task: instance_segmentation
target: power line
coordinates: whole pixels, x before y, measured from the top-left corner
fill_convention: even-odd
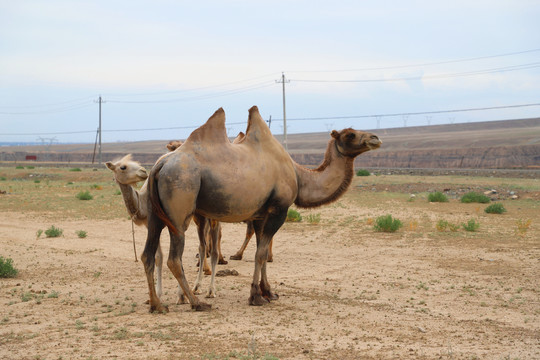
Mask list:
[[[344,80],[334,80],[312,79],[291,79],[290,81],[298,82],[339,83],[358,83],[381,82],[406,81],[435,79],[468,76],[480,75],[494,73],[513,71],[529,69],[540,67],[540,62],[536,62],[532,63],[504,67],[484,69],[466,72],[455,73],[435,75],[426,75],[410,77],[391,78],[383,79],[366,79]]]
[[[69,111],[81,109],[83,108],[92,106],[92,103],[88,102],[83,102],[85,103],[76,104],[69,106],[64,107],[45,110],[27,111],[18,111],[16,112],[10,111],[4,112],[6,111],[0,111],[1,116],[2,115],[24,115],[45,114],[49,114]]]
[[[522,104],[501,106],[489,107],[483,107],[459,109],[433,111],[411,112],[374,114],[343,116],[313,117],[299,118],[287,118],[288,121],[308,121],[331,120],[357,119],[364,118],[377,118],[402,116],[424,115],[448,113],[468,112],[472,111],[495,110],[526,107],[540,106],[540,103],[531,103],[527,104]],[[172,127],[150,128],[126,129],[118,129],[103,130],[101,131],[111,133],[114,132],[124,132],[157,131],[170,130],[193,129],[197,128],[201,125],[192,125],[188,126],[178,126]],[[95,130],[85,130],[81,131],[55,132],[41,133],[0,133],[0,136],[14,136],[37,135],[65,135],[89,133],[95,133]],[[227,123],[227,125],[246,125],[246,121],[236,122]],[[272,120],[284,120],[280,119],[272,118]]]
[[[241,88],[235,89],[226,90],[218,93],[179,98],[172,99],[154,100],[132,100],[134,101],[126,100],[108,100],[108,102],[115,103],[129,103],[134,104],[157,103],[170,103],[186,101],[201,100],[211,99],[212,98],[226,96],[256,90],[263,88],[269,87],[275,85],[272,83],[267,83],[265,82]]]
[[[513,108],[527,107],[540,106],[540,103],[529,103],[531,104],[508,105],[504,106],[488,107],[470,108],[460,109],[444,110],[434,111],[412,112],[396,113],[378,114],[364,115],[342,116],[319,117],[303,118],[289,118],[288,121],[296,121],[319,120],[335,120],[352,119],[380,117],[389,117],[402,116],[421,115],[464,112],[475,111],[491,110]],[[282,120],[280,119],[273,119],[276,120]]]
[[[329,70],[309,70],[287,71],[290,72],[296,73],[337,72],[359,72],[363,71],[384,70],[399,69],[408,68],[429,66],[445,64],[474,61],[487,59],[500,57],[504,57],[528,53],[536,52],[540,51],[540,47],[535,49],[533,49],[516,52],[507,53],[492,55],[476,57],[460,59],[424,63],[404,65],[365,68],[353,69]]]

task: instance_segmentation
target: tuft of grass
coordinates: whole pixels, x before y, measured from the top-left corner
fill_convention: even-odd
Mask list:
[[[400,220],[392,218],[392,216],[388,214],[388,215],[381,216],[375,219],[374,229],[379,232],[395,232],[404,225],[402,223]]]
[[[77,236],[80,238],[86,238],[87,236],[87,232],[83,230],[80,230],[76,231]]]
[[[16,169],[24,169],[24,166],[16,166]]]
[[[484,212],[491,214],[502,214],[507,211],[503,205],[504,204],[498,203],[494,203],[485,208]]]
[[[28,166],[25,168],[29,169],[33,169],[36,167],[32,166]]]
[[[483,194],[474,192],[468,192],[462,196],[460,201],[463,203],[488,203],[491,201],[489,197]]]
[[[359,169],[356,173],[357,176],[369,176],[372,174],[367,170],[363,169]]]
[[[440,232],[445,232],[448,227],[449,224],[448,221],[444,220],[439,220],[436,225],[436,229]]]
[[[302,221],[302,217],[299,212],[293,209],[288,209],[286,221],[289,222],[300,222]]]
[[[474,220],[476,219],[470,219],[466,224],[464,223],[463,222],[462,226],[466,231],[473,232],[477,231],[479,229],[480,225],[479,223]]]
[[[37,229],[36,235],[36,239],[39,239],[43,232],[42,228],[41,230],[40,228],[38,231]]]
[[[52,225],[51,227],[44,231],[47,238],[51,238],[58,237],[62,236],[63,232],[63,230]]]
[[[74,172],[78,172],[83,171],[79,168],[72,168],[68,170]]]
[[[319,213],[315,214],[311,214],[307,215],[306,219],[309,224],[316,225],[320,223],[321,218],[321,214]]]
[[[80,191],[76,196],[79,200],[92,200],[93,198],[93,197],[88,190],[84,191]]]
[[[7,179],[7,178],[2,176],[1,178],[0,176],[0,181],[6,181]]]
[[[42,181],[36,179],[35,181],[34,179],[34,183],[38,184],[39,183]]]
[[[517,228],[515,232],[517,236],[518,235],[524,237],[526,234],[532,223],[532,219],[525,220],[521,219],[517,220],[519,221],[516,221]]]
[[[18,271],[13,265],[13,260],[10,258],[5,258],[1,256],[0,257],[0,278],[11,278],[15,277],[18,273]]]
[[[428,201],[431,202],[447,202],[449,201],[446,195],[441,192],[433,192],[435,193],[430,193],[428,196]]]

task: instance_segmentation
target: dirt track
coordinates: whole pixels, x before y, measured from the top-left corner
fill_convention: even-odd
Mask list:
[[[506,203],[509,213],[501,216],[483,214],[476,204],[409,202],[402,198],[353,187],[344,200],[313,212],[321,214],[321,224],[286,223],[276,237],[274,252],[275,262],[269,265],[269,280],[280,299],[264,307],[249,307],[247,301],[253,268],[254,244],[250,244],[243,261],[231,261],[219,269],[236,269],[240,275],[217,278],[218,298],[206,300],[213,305],[212,311],[205,313],[192,312],[188,305],[175,305],[176,283],[166,269],[164,279],[164,302],[170,305],[170,313],[162,315],[148,313],[147,290],[142,264],[134,261],[131,241],[131,223],[127,220],[75,220],[52,213],[4,212],[0,226],[1,255],[12,257],[20,273],[16,279],[1,279],[0,358],[10,359],[109,358],[160,359],[255,359],[535,359],[540,358],[540,284],[539,209],[537,201]],[[440,233],[432,226],[440,217],[459,224],[473,215],[484,225],[479,232]],[[404,228],[394,235],[374,232],[369,220],[389,212],[406,222]],[[224,224],[223,251],[228,258],[243,241],[245,226],[240,224]],[[185,256],[188,279],[192,285],[195,278],[196,233],[193,225],[189,230]],[[36,229],[48,228],[53,223],[65,229],[62,238],[36,238]],[[533,218],[533,225],[525,237],[515,236],[515,219],[526,217]],[[145,229],[136,228],[138,252],[142,251]],[[78,239],[74,231],[85,229],[89,235],[86,239]]]

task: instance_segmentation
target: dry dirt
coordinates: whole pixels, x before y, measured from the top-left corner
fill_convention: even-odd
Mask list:
[[[67,217],[55,212],[8,211],[2,213],[0,227],[0,256],[11,257],[21,273],[14,279],[0,279],[0,358],[5,359],[419,359],[540,359],[540,208],[535,197],[515,202],[505,200],[506,215],[486,215],[481,204],[462,204],[454,200],[443,204],[430,204],[419,196],[412,203],[406,194],[395,194],[368,184],[356,184],[341,201],[314,211],[301,211],[305,221],[299,223],[286,223],[275,238],[274,262],[269,265],[269,280],[280,299],[262,307],[250,307],[247,302],[253,269],[254,241],[249,245],[243,260],[220,265],[219,269],[235,269],[240,275],[217,278],[218,298],[204,300],[213,305],[210,312],[193,312],[188,305],[176,305],[176,283],[168,270],[164,271],[164,303],[169,304],[169,314],[148,313],[147,287],[141,262],[134,262],[130,221],[126,219],[95,220]],[[245,229],[244,224],[224,224],[222,248],[226,257],[234,253],[243,241]],[[195,226],[190,226],[184,258],[189,283],[195,283],[197,244]],[[434,226],[439,218],[461,224],[473,216],[483,225],[478,232],[438,232]],[[373,230],[371,223],[374,218],[388,213],[402,220],[405,226],[396,233],[380,233]],[[36,237],[36,229],[47,229],[52,223],[64,229],[64,236],[57,238]],[[532,225],[523,236],[516,236],[516,219],[532,218]],[[143,251],[145,228],[135,228],[138,255]],[[311,224],[306,220],[309,215],[321,214],[320,224]],[[81,240],[74,232],[83,228],[89,236]],[[164,250],[168,250],[168,240],[162,235]],[[204,288],[209,284],[209,277],[205,277]]]

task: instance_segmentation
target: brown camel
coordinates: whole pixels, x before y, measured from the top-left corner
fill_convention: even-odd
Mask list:
[[[158,161],[152,170],[148,179],[149,199],[152,207],[148,219],[148,235],[144,251],[141,258],[145,268],[150,296],[150,311],[168,311],[156,295],[153,276],[155,254],[162,229],[168,226],[171,242],[167,264],[189,298],[192,308],[199,310],[208,310],[211,306],[202,302],[191,293],[182,266],[185,234],[192,217],[204,217],[217,221],[230,222],[253,221],[257,242],[254,271],[249,300],[250,305],[262,305],[279,297],[271,291],[267,276],[268,246],[273,236],[285,221],[288,209],[293,203],[301,207],[315,207],[335,201],[348,189],[354,174],[353,163],[356,156],[380,146],[381,142],[376,135],[351,129],[332,131],[324,161],[316,170],[309,170],[295,163],[281,145],[272,135],[256,107],[252,107],[249,112],[248,126],[244,140],[237,144],[231,144],[226,135],[224,110],[220,109],[202,126],[194,131],[179,149]],[[212,263],[217,261],[217,251],[212,252]]]
[[[105,165],[114,172],[115,179],[121,190],[127,210],[132,219],[135,224],[147,226],[147,200],[148,196],[147,187],[147,172],[139,163],[132,160],[130,154],[117,161],[113,162],[107,162]],[[156,267],[156,293],[159,298],[162,294],[162,266],[163,260],[161,247],[159,244],[155,255]],[[204,255],[204,259],[202,269],[198,263],[199,268],[199,272],[196,283],[192,291],[197,294],[200,293],[200,287],[202,283],[203,273],[209,275],[213,272],[208,265]],[[205,221],[202,229],[198,223],[197,225],[201,234],[203,234],[204,243],[201,242],[199,252],[205,254],[207,246],[205,246],[206,240],[210,238],[208,220]],[[171,141],[166,147],[171,151],[175,151],[173,150],[182,144],[178,141]],[[177,303],[184,303],[184,297],[181,289],[179,285],[178,290],[178,299]],[[135,186],[139,181],[145,181],[140,190],[138,192]],[[215,288],[209,291],[207,296],[211,297],[215,296]],[[220,237],[221,235],[221,227],[216,227]]]
[[[245,239],[239,250],[235,254],[230,256],[230,260],[242,260],[244,252],[250,240],[255,232],[252,221],[246,221],[247,226]],[[221,247],[221,228],[220,230],[218,240],[218,264],[227,264],[227,262],[224,258],[222,254]],[[169,151],[173,151],[182,145],[182,141],[170,141],[166,146]],[[241,131],[232,143],[236,144],[240,143],[245,139],[245,134]],[[273,240],[270,242],[269,249],[268,262],[273,262],[273,254],[272,250]],[[205,260],[204,269],[204,273],[209,276],[210,270]],[[206,246],[206,257],[210,256],[211,250],[211,246]]]

